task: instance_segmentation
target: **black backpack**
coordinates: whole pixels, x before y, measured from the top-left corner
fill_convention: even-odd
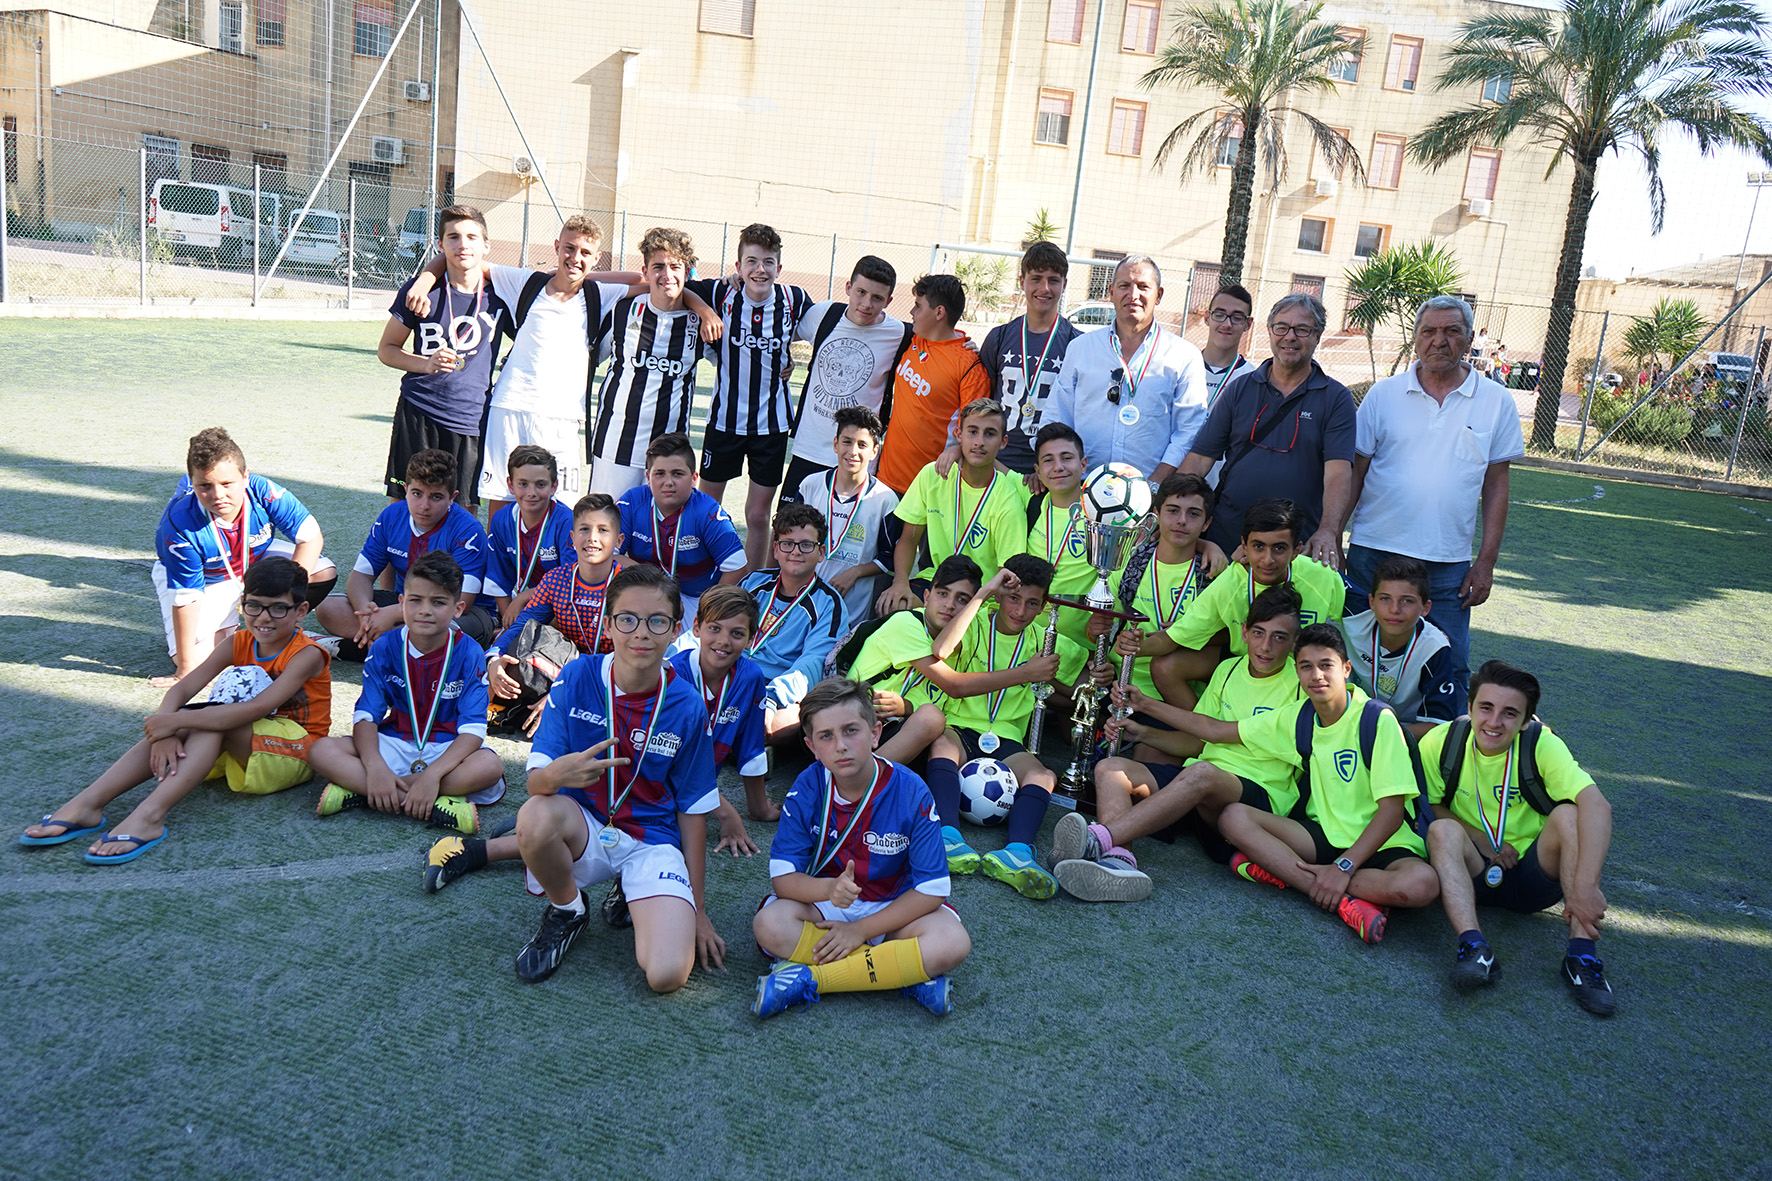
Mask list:
[[[868,620],[851,630],[833,649],[826,659],[824,671],[825,676],[847,677],[865,642],[897,612],[892,615],[881,616]],[[870,684],[877,684],[887,678],[894,671],[890,669],[876,677]],[[923,619],[922,608],[910,609],[919,619]]]
[[[1557,803],[1549,795],[1536,763],[1535,750],[1544,725],[1535,717],[1523,726],[1518,736],[1519,750],[1516,772],[1518,785],[1522,796],[1533,809],[1542,815],[1548,816]],[[1442,805],[1453,796],[1459,782],[1473,724],[1467,714],[1450,722],[1440,758],[1440,771],[1444,793]]]
[[[827,310],[814,334],[806,376],[790,428],[790,433],[797,430],[808,392],[818,353],[848,309],[847,303],[834,303]],[[911,345],[913,334],[912,324],[905,322],[902,338],[889,366],[884,384],[880,417],[883,423],[889,418],[892,409],[893,375],[900,361]]]
[[[1401,731],[1408,749],[1418,794],[1407,808],[1411,825],[1425,842],[1428,828],[1434,817],[1419,749],[1411,733],[1406,728]],[[1310,792],[1310,761],[1314,723],[1316,715],[1314,706],[1308,700],[1300,706],[1295,725],[1295,742],[1302,769],[1298,783],[1300,807],[1308,800]],[[1369,698],[1363,707],[1358,725],[1359,756],[1369,769],[1376,741],[1380,715],[1391,711],[1388,704]]]
[[[508,669],[508,675],[517,682],[520,690],[516,705],[527,706],[545,697],[564,666],[581,655],[576,645],[561,632],[534,619],[525,622],[517,637],[506,652],[516,663]]]

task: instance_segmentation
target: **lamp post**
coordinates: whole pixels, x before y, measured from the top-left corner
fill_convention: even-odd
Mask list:
[[[1738,268],[1732,292],[1739,290],[1754,218],[1757,213],[1757,205],[1761,189],[1772,185],[1772,172],[1748,172],[1747,183],[1754,191],[1754,199],[1738,264]]]

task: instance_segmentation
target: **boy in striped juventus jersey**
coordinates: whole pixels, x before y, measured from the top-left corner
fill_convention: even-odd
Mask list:
[[[684,304],[687,272],[695,257],[691,239],[684,231],[656,227],[647,231],[640,244],[649,291],[619,301],[604,339],[613,352],[587,449],[591,463],[590,490],[618,498],[645,481],[645,447],[661,435],[686,432],[695,382],[695,368],[705,349],[700,337],[701,318]]]
[[[723,329],[721,344],[712,350],[718,369],[704,441],[700,474],[702,491],[721,502],[726,482],[740,475],[748,456],[750,487],[745,508],[748,566],[754,570],[767,564],[766,545],[775,490],[780,486],[793,426],[788,380],[793,366],[789,351],[798,324],[813,303],[804,288],[775,283],[780,270],[781,238],[773,228],[759,223],[745,227],[738,238],[737,283],[727,279],[693,281],[687,287],[715,310]]]

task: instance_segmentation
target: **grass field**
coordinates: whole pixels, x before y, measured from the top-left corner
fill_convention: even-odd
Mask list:
[[[1117,908],[1026,901],[986,879],[960,879],[955,895],[976,947],[957,975],[958,1010],[940,1022],[898,996],[840,996],[761,1026],[747,1011],[759,958],[748,920],[768,881],[765,860],[723,860],[709,870],[710,915],[731,945],[726,970],[655,999],[632,963],[631,936],[595,925],[552,981],[521,986],[510,962],[539,915],[513,867],[496,867],[427,898],[418,865],[433,832],[381,815],[312,816],[317,783],[259,800],[200,789],[172,814],[169,841],[128,867],[85,867],[75,846],[28,850],[0,843],[7,1095],[0,1107],[0,1175],[29,1176],[1032,1177],[1769,1176],[1764,1100],[1772,1075],[1772,880],[1760,842],[1772,826],[1765,766],[1772,712],[1763,623],[1772,613],[1772,504],[1521,470],[1494,600],[1477,614],[1476,653],[1522,662],[1546,681],[1545,713],[1615,803],[1605,955],[1621,1014],[1603,1023],[1576,1009],[1557,975],[1564,928],[1554,914],[1488,921],[1506,973],[1489,993],[1461,998],[1445,982],[1453,942],[1439,909],[1396,915],[1382,947],[1365,948],[1331,915],[1231,877],[1188,842],[1138,848],[1159,889],[1148,903]],[[11,321],[0,341],[0,803],[15,832],[80,788],[132,741],[160,696],[143,679],[169,669],[148,576],[153,530],[195,429],[227,424],[256,468],[295,489],[325,526],[329,556],[347,565],[376,510],[396,380],[373,360],[373,325]],[[497,740],[514,791],[489,817],[510,816],[521,796],[523,747]],[[338,666],[333,709],[341,732],[355,700],[360,666]]]

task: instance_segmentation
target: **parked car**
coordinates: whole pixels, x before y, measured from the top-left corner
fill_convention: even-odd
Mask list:
[[[258,232],[261,250],[275,251],[278,243],[276,228],[280,223],[281,195],[273,192],[261,192],[261,217],[253,217],[253,191],[236,186],[162,178],[155,185],[148,206],[148,226],[177,253],[209,252],[215,261],[235,266],[251,258],[253,234]]]
[[[1719,379],[1744,385],[1750,382],[1755,368],[1753,358],[1747,355],[1722,352],[1713,352],[1708,355],[1708,365],[1712,368]]]
[[[1115,318],[1115,309],[1113,303],[1091,299],[1079,305],[1067,313],[1067,318],[1078,327],[1094,327],[1112,324]]]
[[[334,270],[342,264],[346,250],[345,218],[339,212],[311,208],[290,236],[290,226],[299,211],[298,207],[285,210],[283,219],[286,236],[292,237],[285,259],[290,265]]]
[[[440,236],[440,209],[433,210],[433,230],[429,235],[425,231],[425,207],[415,207],[408,210],[401,225],[398,244],[402,258],[411,260],[413,270],[421,264],[428,252],[431,243]]]

